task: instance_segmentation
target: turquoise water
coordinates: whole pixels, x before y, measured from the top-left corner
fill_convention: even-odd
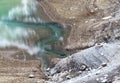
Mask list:
[[[32,55],[34,55],[38,57],[36,58],[40,58],[43,64],[42,67],[46,67],[48,65],[49,61],[45,54],[53,55],[56,57],[62,58],[66,56],[65,54],[60,52],[55,48],[53,47],[56,47],[54,43],[58,43],[63,41],[63,30],[61,25],[57,23],[53,22],[49,22],[50,20],[43,12],[43,8],[42,10],[38,2],[34,0],[0,0],[0,18],[1,16],[0,25],[0,40],[1,38],[0,44],[1,48],[3,46],[15,46],[27,49],[28,50],[31,48],[28,46],[26,46],[26,44],[25,40],[28,39],[29,39],[34,36],[38,36],[34,38],[30,41],[34,41],[36,42],[35,44],[31,43],[32,46],[38,49],[38,51]],[[38,30],[39,33],[38,34],[36,30]],[[43,35],[39,35],[39,34],[43,33]],[[34,50],[29,50],[32,51]],[[41,38],[42,37],[44,38]],[[36,39],[37,38],[39,39]]]
[[[20,5],[21,0],[0,0],[0,17],[3,16],[7,15],[9,10],[18,5]]]

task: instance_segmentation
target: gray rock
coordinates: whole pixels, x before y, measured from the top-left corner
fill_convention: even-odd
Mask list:
[[[93,47],[87,49],[74,54],[68,57],[63,59],[57,63],[53,69],[51,70],[53,75],[57,74],[58,70],[59,72],[63,72],[71,70],[75,72],[76,73],[80,71],[82,71],[82,74],[81,74],[76,77],[74,77],[74,78],[64,82],[62,83],[79,83],[77,82],[83,83],[85,82],[86,83],[88,82],[89,83],[90,80],[94,80],[101,77],[102,76],[104,76],[120,68],[120,63],[118,63],[120,60],[120,50],[119,52],[120,48],[120,43],[116,42],[117,43],[110,43],[106,44],[106,43],[101,44],[101,46],[99,45],[97,45]],[[104,80],[101,80],[101,82],[104,81],[107,81],[106,77]],[[85,70],[81,70],[82,67]],[[54,69],[54,73],[53,71]],[[69,71],[68,73],[70,73]],[[100,67],[102,68],[99,68]],[[86,70],[87,69],[89,70]],[[74,82],[71,82],[72,81]]]

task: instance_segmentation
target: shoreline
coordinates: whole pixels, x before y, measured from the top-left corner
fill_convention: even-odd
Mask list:
[[[67,41],[68,38],[70,33],[71,33],[72,26],[70,22],[72,22],[67,19],[60,17],[56,11],[55,8],[51,7],[53,6],[51,5],[46,1],[40,1],[39,3],[43,10],[46,15],[47,17],[48,15],[48,19],[49,17],[51,21],[60,23],[62,26],[62,28],[68,33],[65,33],[65,38],[64,45],[63,49],[66,49],[66,46],[68,42]],[[69,29],[70,30],[67,29],[68,27]],[[65,46],[65,44],[66,44],[66,45]]]
[[[64,44],[63,49],[68,51],[69,52],[73,51],[71,52],[74,53],[80,50],[82,50],[86,48],[90,47],[92,46],[87,46],[87,43],[86,45],[82,45],[82,47],[78,42],[74,43],[71,41],[78,40],[76,39],[71,39],[71,40],[70,42],[70,38],[74,35],[70,35],[74,33],[73,32],[77,25],[74,25],[75,21],[76,22],[78,21],[74,19],[68,19],[61,17],[60,16],[52,5],[48,3],[50,2],[47,1],[40,1],[40,3],[39,1],[40,5],[43,9],[43,10],[48,17],[54,22],[56,22],[60,23],[63,27],[63,29],[64,29],[68,32],[64,34],[66,34]]]
[[[48,17],[54,22],[58,22],[58,23],[62,24],[63,28],[65,29],[67,26],[71,28],[70,29],[68,32],[70,32],[66,34],[68,35],[67,36],[64,43],[66,44],[63,48],[71,51],[72,49],[73,51],[73,52],[77,49],[78,49],[80,48],[75,46],[73,49],[72,47],[74,46],[69,45],[68,42],[69,35],[68,34],[71,34],[71,31],[72,27],[76,27],[74,25],[73,26],[71,22],[73,22],[67,19],[63,18],[62,18],[59,16],[58,15],[56,11],[55,12],[55,8],[51,7],[53,6],[51,5],[46,1],[40,1],[40,3],[39,1],[40,5],[43,9],[43,10]],[[69,48],[66,47],[70,46],[69,47]],[[53,12],[53,13],[52,14],[52,12]]]

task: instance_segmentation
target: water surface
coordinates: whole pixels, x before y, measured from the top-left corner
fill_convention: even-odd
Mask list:
[[[59,51],[62,50],[57,48],[61,47],[61,41],[62,43],[64,39],[63,36],[64,35],[62,27],[60,24],[54,22],[50,22],[50,20],[46,15],[40,5],[38,1],[32,0],[0,0],[0,37],[0,47],[7,47],[14,46],[25,50],[32,55],[37,55],[42,61],[46,66],[49,63],[47,58],[45,54],[53,55],[57,57],[65,57],[65,53]]]

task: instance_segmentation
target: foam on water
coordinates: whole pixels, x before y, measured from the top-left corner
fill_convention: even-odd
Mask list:
[[[32,22],[42,22],[42,21],[39,16],[38,14],[37,16],[38,11],[37,13],[38,9],[37,6],[40,5],[36,2],[38,1],[32,0],[22,0],[21,2],[22,4],[18,6],[11,9],[10,10],[8,13],[8,16],[6,16],[2,17],[2,19],[17,20],[17,21]]]
[[[22,49],[26,51],[31,55],[36,54],[38,53],[40,49],[38,48],[33,46],[29,46],[23,43],[16,41],[12,42],[14,41],[10,41],[5,39],[1,41],[0,42],[0,48],[10,47],[13,46],[11,47],[16,47]]]
[[[18,48],[26,50],[28,53],[32,55],[33,54],[38,52],[39,50],[37,47],[33,46],[29,46],[25,44],[22,38],[29,38],[29,35],[35,34],[35,32],[34,31],[30,29],[26,29],[21,27],[14,27],[14,28],[1,23],[0,24],[0,48],[13,46],[14,47],[18,47]]]
[[[14,27],[13,26],[11,27],[7,25],[0,23],[0,38],[1,40],[6,39],[10,40],[13,41],[11,40],[16,41],[14,40],[18,41],[19,38],[19,40],[22,39],[23,37],[26,38],[24,37],[29,37],[30,34],[34,34],[35,32],[34,31],[30,29],[26,29],[18,26]]]
[[[20,26],[13,26],[15,27],[11,26],[13,27],[4,24],[0,23],[0,48],[14,46],[19,48],[22,49],[26,50],[28,53],[32,55],[33,54],[37,53],[40,49],[34,46],[29,46],[24,43],[23,38],[30,38],[28,37],[36,32],[32,29],[27,29],[23,28]],[[19,5],[13,8],[8,11],[8,15],[6,16],[1,17],[2,20],[6,19],[9,20],[13,20],[27,22],[31,22],[35,23],[38,22],[42,22],[42,21],[39,16],[36,15],[37,11],[38,7],[37,9],[38,4],[37,1],[33,0],[21,0],[21,5]]]
[[[0,39],[1,39],[0,43],[0,47],[11,47],[11,46],[26,50],[29,54],[33,55],[34,54],[38,55],[41,59],[44,65],[49,65],[46,63],[49,63],[47,57],[43,55],[46,51],[46,43],[47,45],[50,41],[50,45],[52,41],[56,41],[56,39],[60,41],[63,41],[62,32],[60,31],[62,31],[60,27],[57,23],[43,23],[42,18],[45,20],[44,22],[48,21],[43,14],[42,9],[39,4],[37,0],[21,0],[21,6],[20,4],[13,8],[9,10],[7,16],[2,17],[2,20],[1,18],[0,22],[3,22],[0,25]],[[48,31],[47,37],[50,34],[50,36],[45,38],[40,42],[38,38],[40,34],[37,34],[41,32],[42,32],[41,34],[46,35],[46,33],[42,34],[44,33],[41,31],[39,31],[39,32],[34,34],[34,33],[36,30],[30,28],[44,28],[45,30],[49,30]],[[60,57],[64,57],[64,54],[62,54],[51,49],[50,50],[48,46],[48,53],[49,53],[60,56]],[[33,36],[34,37],[38,39],[36,46],[33,46],[33,42],[34,40]],[[29,41],[32,39],[33,39],[31,43],[31,41]],[[52,32],[50,33],[49,32],[50,30]],[[32,38],[30,40],[29,39],[29,38]],[[39,51],[39,54],[35,54],[38,53]],[[29,47],[28,45],[29,43]],[[40,43],[40,47],[39,45]],[[55,47],[54,45],[53,47]],[[9,6],[9,3],[8,4]],[[34,26],[35,24],[35,27]],[[29,42],[26,42],[27,41]]]

